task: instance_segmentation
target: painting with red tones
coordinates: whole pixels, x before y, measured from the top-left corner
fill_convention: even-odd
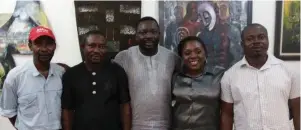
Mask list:
[[[240,45],[241,39],[241,31],[247,24],[252,22],[252,1],[159,1],[159,21],[161,32],[161,44],[165,47],[173,51],[177,52],[177,46],[181,39],[188,36],[196,36],[202,39],[205,43],[208,51],[207,66],[208,71],[216,73],[220,71],[228,68],[239,60],[243,57],[242,49]]]

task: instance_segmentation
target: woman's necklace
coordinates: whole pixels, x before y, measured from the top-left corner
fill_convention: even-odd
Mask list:
[[[187,74],[186,75],[192,78],[196,78],[204,76],[203,75],[203,73],[200,73],[200,74],[192,76],[193,75]]]

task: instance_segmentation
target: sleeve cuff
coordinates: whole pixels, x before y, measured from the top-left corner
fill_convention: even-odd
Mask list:
[[[289,99],[301,98],[300,97],[300,95],[296,95],[294,96],[290,96]]]
[[[129,103],[131,101],[129,100],[122,100],[118,102],[121,104]]]
[[[17,111],[15,110],[4,110],[0,108],[0,115],[4,117],[11,118],[17,115]]]
[[[61,108],[64,109],[73,110],[75,109],[71,106],[62,105]]]
[[[233,100],[224,98],[225,97],[221,97],[221,100],[228,103],[233,103]]]

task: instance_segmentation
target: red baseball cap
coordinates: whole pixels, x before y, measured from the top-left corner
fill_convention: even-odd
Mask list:
[[[33,28],[30,30],[29,36],[29,40],[33,41],[42,36],[47,36],[55,40],[55,37],[52,31],[48,28],[42,26],[38,26]]]

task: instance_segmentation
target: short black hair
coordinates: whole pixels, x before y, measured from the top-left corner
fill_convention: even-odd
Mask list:
[[[96,30],[91,30],[89,31],[83,35],[81,42],[81,44],[85,44],[87,42],[87,38],[91,35],[99,35],[105,37],[104,33],[100,32],[102,31]]]
[[[243,29],[241,33],[241,40],[244,41],[244,36],[246,31],[251,28],[254,27],[258,26],[263,28],[266,34],[268,34],[268,32],[266,28],[262,25],[258,23],[252,23],[250,24],[249,24],[245,27]]]
[[[183,49],[186,43],[190,41],[195,41],[199,42],[204,49],[206,58],[208,55],[207,51],[206,46],[202,39],[196,36],[188,36],[184,38],[180,41],[180,42],[177,47],[178,51],[178,54],[181,58],[182,56]]]
[[[152,17],[148,16],[147,16],[145,17],[144,17],[139,20],[138,21],[136,25],[136,29],[138,29],[138,27],[141,22],[148,21],[154,21],[157,25],[159,29],[159,25],[156,19]]]

